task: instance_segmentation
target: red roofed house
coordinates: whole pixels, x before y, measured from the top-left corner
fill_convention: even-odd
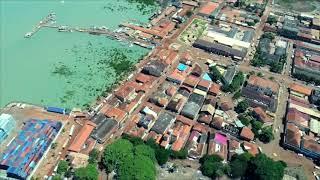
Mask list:
[[[244,141],[243,146],[245,151],[246,151],[252,155],[255,156],[259,153],[259,147],[255,144],[254,144]]]
[[[219,3],[211,2],[209,1],[207,4],[202,7],[199,11],[199,15],[203,16],[207,16],[208,17],[219,7]]]
[[[261,107],[255,107],[257,108],[253,108],[253,115],[259,120],[266,126],[269,126],[273,124],[273,121],[266,113]]]
[[[130,98],[131,97],[135,94],[135,88],[131,86],[127,85],[123,85],[125,86],[120,87],[120,89],[119,89],[115,92],[115,96],[120,100],[123,102],[128,101]]]
[[[120,123],[124,120],[127,115],[128,114],[124,111],[116,107],[113,107],[111,108],[107,111],[105,113],[106,116],[110,118],[112,118],[119,122]]]
[[[83,148],[92,131],[95,129],[96,125],[96,124],[90,121],[86,121],[83,127],[82,127],[73,141],[70,145],[68,149],[69,151],[76,152],[80,152]]]
[[[289,88],[290,88],[290,93],[294,95],[299,97],[304,98],[307,96],[310,96],[312,91],[312,89],[307,87],[305,87],[294,83],[292,84],[291,84]]]
[[[219,95],[220,93],[220,85],[216,83],[212,83],[209,89],[208,94],[215,96]]]
[[[251,129],[247,127],[243,127],[240,134],[240,137],[245,140],[250,141],[254,139],[254,134]]]

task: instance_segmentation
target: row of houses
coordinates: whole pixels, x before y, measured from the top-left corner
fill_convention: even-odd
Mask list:
[[[153,139],[161,146],[174,151],[187,150],[190,158],[199,158],[206,154],[217,154],[227,161],[233,154],[247,151],[254,155],[259,154],[259,147],[251,142],[254,138],[254,134],[251,129],[241,124],[237,117],[238,114],[234,111],[234,104],[231,99],[220,95],[220,86],[208,79],[208,75],[205,69],[196,63],[186,63],[181,59],[175,70],[167,75],[167,80],[162,83],[154,93],[150,96],[149,101],[144,103],[139,109],[138,113],[133,115],[129,125],[123,132],[133,136],[139,137],[144,140]],[[258,118],[272,124],[271,119],[262,108],[254,108],[253,110]]]
[[[315,91],[307,87],[301,86],[296,84],[292,84],[289,89],[290,91],[290,95],[287,107],[287,110],[284,133],[283,146],[288,149],[292,150],[296,152],[315,159],[320,159],[320,112],[310,103],[309,98],[315,97]]]
[[[142,102],[145,97],[145,94],[152,89],[170,66],[178,57],[178,53],[170,49],[162,47],[157,47],[153,52],[153,54],[149,57],[150,61],[143,65],[140,71],[133,75],[130,79],[125,82],[100,104],[96,114],[91,118],[83,123],[83,125],[74,139],[70,144],[68,148],[69,152],[82,153],[87,154],[95,146],[95,142],[103,144],[114,136],[117,131],[121,131],[126,120],[130,115]]]

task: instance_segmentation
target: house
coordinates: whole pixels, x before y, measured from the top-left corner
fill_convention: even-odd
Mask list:
[[[229,151],[228,156],[228,160],[231,160],[232,157],[237,154],[238,155],[244,153],[243,148],[242,150],[241,144],[240,142],[234,139],[229,139],[228,142]]]
[[[117,121],[113,119],[109,118],[106,118],[100,125],[96,127],[96,129],[92,132],[91,137],[96,140],[101,144],[102,144],[108,139],[112,137],[114,132],[118,129],[119,125]]]
[[[137,124],[142,127],[148,130],[150,130],[153,125],[155,122],[155,117],[153,115],[149,114],[143,115],[145,114],[141,114],[140,119]]]
[[[311,96],[310,97],[310,102],[314,104],[320,105],[320,89],[314,89],[312,92]]]
[[[104,115],[109,118],[113,118],[115,120],[120,123],[127,117],[127,112],[124,111],[116,107],[113,107],[111,108],[107,111],[106,111]]]
[[[215,96],[219,95],[220,93],[220,88],[221,86],[220,85],[216,83],[212,83],[208,91],[208,94]]]
[[[191,75],[198,77],[200,77],[202,75],[203,71],[200,65],[196,63],[193,68],[191,72]]]
[[[152,128],[150,129],[153,131],[154,131],[159,134],[164,134],[172,124],[175,120],[175,116],[166,112],[161,112]]]
[[[279,85],[273,81],[264,79],[257,76],[251,75],[247,82],[247,85],[242,88],[242,94],[249,102],[253,107],[258,107],[258,106],[264,109],[267,109],[272,112],[275,112],[277,108],[277,101],[279,89]]]
[[[232,101],[228,99],[223,99],[225,100],[221,100],[220,105],[221,110],[225,111],[232,110],[234,109],[234,105]]]
[[[189,77],[188,75],[183,83],[183,85],[193,88],[197,85],[200,80],[200,78],[196,76],[192,75],[189,75]]]
[[[254,134],[251,129],[247,127],[243,127],[241,131],[240,136],[241,138],[247,141],[252,141],[254,138]]]
[[[295,83],[294,83],[292,84],[291,84],[289,88],[290,90],[290,94],[292,94],[299,97],[304,98],[309,97],[311,95],[312,91],[312,89],[307,87],[302,86]]]
[[[166,67],[167,65],[166,66],[163,62],[159,61],[155,61],[157,60],[153,61],[152,61],[147,64],[143,67],[142,72],[143,73],[151,75],[158,77],[160,77],[162,73]]]
[[[309,125],[310,116],[301,112],[294,108],[288,108],[286,116],[286,122],[288,123],[292,123],[299,127],[299,129],[306,130],[308,130]]]
[[[273,124],[273,121],[270,116],[268,116],[266,112],[260,107],[255,107],[257,108],[253,108],[253,116],[263,123],[265,126],[269,126]]]
[[[210,125],[216,129],[221,130],[224,126],[225,124],[223,118],[219,116],[215,116],[215,118],[214,116],[211,123],[212,124]]]
[[[259,155],[259,149],[258,145],[244,141],[243,144],[243,146],[244,150],[251,154],[251,155],[256,156],[258,153]]]
[[[77,134],[75,138],[71,143],[68,149],[68,151],[76,152],[80,152],[83,148],[83,145],[84,147],[86,141],[89,137],[92,131],[95,129],[96,125],[96,124],[90,121],[86,121],[80,130]]]
[[[211,82],[207,80],[201,79],[196,87],[196,88],[201,90],[207,92],[211,86]]]
[[[223,75],[222,78],[223,83],[227,85],[230,85],[233,79],[237,72],[237,70],[236,66],[231,65],[233,66],[228,66],[227,69]]]
[[[114,93],[117,98],[121,101],[123,102],[128,101],[132,98],[135,93],[135,88],[131,86],[125,85],[121,87],[119,88],[121,89],[119,89]]]
[[[171,149],[174,151],[180,151],[185,145],[187,141],[190,134],[191,126],[186,124],[181,127],[181,128],[177,133],[177,135],[173,136],[176,140],[177,139],[172,145]]]
[[[181,112],[182,115],[189,118],[194,119],[197,115],[205,99],[204,96],[194,93],[192,93],[189,98],[187,102],[183,108]]]
[[[214,138],[209,140],[208,151],[208,155],[212,155],[215,154],[219,156],[224,160],[226,161],[227,159],[228,151],[227,144],[228,138],[224,135],[220,133],[215,133],[215,134]]]

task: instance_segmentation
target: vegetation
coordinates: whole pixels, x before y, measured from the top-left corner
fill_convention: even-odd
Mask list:
[[[237,106],[235,107],[235,111],[238,113],[242,113],[246,111],[249,107],[249,103],[245,100],[242,100],[244,101],[239,102]]]
[[[259,72],[257,74],[258,77],[263,77],[264,76],[263,73]]]
[[[179,151],[171,151],[170,157],[174,159],[186,159],[188,155],[188,151],[185,149],[183,149]]]
[[[265,143],[268,143],[274,139],[274,135],[271,127],[264,127],[266,128],[262,128],[261,133],[259,135],[259,140]]]
[[[57,145],[57,143],[55,142],[51,144],[51,149],[56,149]]]
[[[266,62],[263,58],[263,56],[262,56],[260,51],[258,50],[260,49],[258,49],[255,54],[253,58],[250,63],[251,63],[252,66],[258,67],[262,67],[268,64]]]
[[[312,83],[316,85],[316,86],[320,85],[320,80],[313,77],[308,76],[304,74],[302,74],[294,73],[293,76],[298,79],[304,81],[308,83]]]
[[[221,81],[222,77],[221,73],[219,71],[216,66],[212,66],[211,68],[210,66],[210,76],[213,81],[218,82],[216,81]]]
[[[60,160],[58,165],[57,172],[58,174],[62,175],[68,171],[69,166],[68,162],[64,160]]]
[[[217,177],[219,177],[223,176],[225,170],[226,168],[227,170],[226,165],[225,166],[222,162],[223,159],[220,156],[216,155],[206,155],[200,159],[201,166],[200,169],[203,175],[210,177],[214,179]]]
[[[232,99],[235,100],[239,99],[241,96],[241,91],[240,90],[238,91],[233,95]]]
[[[231,93],[235,92],[241,87],[245,80],[245,76],[244,75],[241,71],[237,73],[233,79],[230,85],[228,86],[223,86],[222,90],[226,92],[231,92]]]
[[[269,16],[267,20],[267,23],[272,24],[270,25],[277,23],[277,20],[275,16]]]
[[[255,135],[255,137],[259,137],[260,131],[261,130],[263,125],[260,121],[254,120],[251,121],[252,131]]]
[[[272,179],[273,180],[282,180],[284,174],[284,170],[286,166],[285,162],[279,161],[275,161],[264,154],[261,153],[254,157],[247,153],[246,153],[239,155],[235,155],[232,159],[230,163],[230,167],[231,171],[229,175],[230,177],[235,178],[251,179],[268,180]]]
[[[187,18],[188,17],[191,17],[193,14],[194,13],[190,10],[189,9],[186,13]]]
[[[244,114],[240,114],[238,117],[238,118],[241,122],[243,125],[248,126],[250,124],[251,120],[252,119]]]
[[[264,154],[259,154],[249,162],[248,174],[249,178],[253,179],[266,180],[271,180],[269,179],[276,180],[282,180],[282,179],[284,175],[284,169],[286,168],[286,164],[284,162],[280,161],[275,161]]]
[[[246,173],[248,166],[248,164],[252,157],[252,155],[248,153],[244,153],[240,155],[237,155],[233,156],[230,162],[230,166],[231,170],[230,177],[235,178],[237,178],[244,177]]]
[[[139,179],[144,180],[155,179],[156,174],[155,165],[155,153],[153,149],[147,145],[141,144],[134,146],[129,140],[125,139],[119,139],[110,145],[106,147],[102,159],[102,163],[108,172],[115,170],[117,174],[117,179]]]
[[[260,37],[265,38],[267,38],[273,40],[275,39],[275,34],[271,32],[266,32]]]
[[[96,164],[89,164],[85,167],[76,169],[74,175],[74,179],[79,180],[94,180],[98,179],[98,175],[99,175],[98,171],[96,167]]]
[[[89,160],[87,161],[91,164],[94,164],[98,162],[99,156],[99,151],[97,149],[93,149],[89,154]]]

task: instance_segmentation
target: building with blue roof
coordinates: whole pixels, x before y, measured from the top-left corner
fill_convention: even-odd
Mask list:
[[[16,127],[16,123],[14,119],[11,115],[7,114],[1,114],[0,117],[0,144],[6,139],[11,131]]]
[[[41,120],[31,119],[26,121],[21,131],[17,136],[8,146],[5,150],[0,156],[0,170],[4,170],[7,174],[0,174],[0,179],[2,178],[6,179],[10,178],[21,179],[27,179],[30,174],[34,171],[36,166],[44,155],[46,151],[49,147],[57,135],[62,126],[63,123],[49,120]]]

